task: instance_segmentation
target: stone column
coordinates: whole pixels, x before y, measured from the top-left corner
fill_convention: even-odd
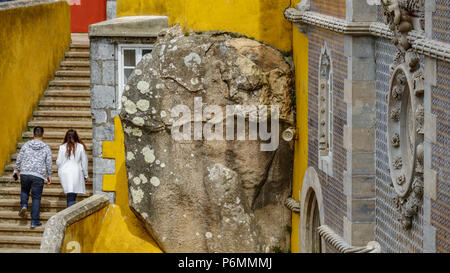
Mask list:
[[[107,20],[113,19],[117,17],[117,5],[116,0],[107,0],[106,11],[107,16]]]
[[[103,174],[115,174],[115,161],[111,159],[104,159],[102,153],[102,145],[103,141],[113,141],[115,135],[113,117],[117,107],[116,89],[117,87],[116,74],[115,45],[104,38],[90,37],[90,53],[91,59],[90,63],[91,75],[91,110],[93,118],[93,164],[94,168],[93,177],[93,186],[94,194],[102,193],[107,194],[111,202],[114,203],[114,192],[107,193],[103,192]]]
[[[424,185],[423,208],[423,251],[427,253],[432,253],[436,252],[436,228],[431,225],[431,200],[436,200],[437,180],[437,172],[432,169],[432,144],[436,142],[436,117],[431,110],[432,86],[437,85],[436,64],[436,59],[424,56],[424,68],[425,74],[424,78],[425,82],[424,101]],[[425,8],[425,32],[426,38],[432,39],[433,31],[432,19],[432,14],[435,10],[435,0],[426,1]]]
[[[375,141],[376,107],[375,39],[370,36],[345,36],[345,55],[348,61],[348,67],[347,78],[344,84],[344,100],[347,105],[347,124],[344,128],[344,145],[346,149],[347,167],[344,173],[344,193],[347,199],[347,215],[344,219],[344,238],[348,244],[358,246],[366,245],[370,241],[374,241],[375,223]],[[368,5],[366,0],[346,0],[346,19],[350,22],[369,22],[377,20],[377,7]]]

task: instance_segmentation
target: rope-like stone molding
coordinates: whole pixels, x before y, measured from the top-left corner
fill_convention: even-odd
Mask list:
[[[306,11],[301,11],[295,8],[289,8],[285,10],[284,15],[286,19],[295,24],[304,25],[310,25],[347,35],[370,35],[390,39],[394,37],[393,33],[386,24],[378,22],[349,22],[343,19],[321,14],[316,12]],[[450,44],[431,39],[425,38],[424,33],[415,30],[409,32],[407,38],[414,50],[418,53],[444,61],[450,62]]]
[[[68,208],[67,208],[51,217],[46,224],[40,248],[40,253],[60,253],[65,234],[66,228],[72,224],[100,210],[109,205],[109,199],[104,194],[97,194],[99,195],[94,195]]]
[[[352,246],[347,243],[344,239],[334,232],[331,228],[326,225],[321,225],[318,229],[319,234],[325,241],[329,243],[334,247],[341,253],[380,253],[381,248],[378,242],[372,241],[367,244],[367,246],[359,247]]]
[[[65,0],[18,0],[14,1],[4,2],[0,3],[0,10],[12,9],[14,8],[29,7],[39,5],[51,4],[59,2],[68,2]]]
[[[300,203],[296,201],[296,200],[291,197],[290,197],[285,200],[285,206],[289,209],[295,213],[300,213]]]

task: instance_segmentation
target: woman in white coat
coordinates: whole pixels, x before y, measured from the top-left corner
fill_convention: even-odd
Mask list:
[[[58,175],[64,191],[67,195],[67,207],[72,206],[76,201],[77,194],[85,194],[85,184],[88,180],[88,159],[85,151],[86,149],[84,144],[78,136],[77,132],[74,130],[68,130],[64,138],[63,144],[59,148],[58,157],[56,163],[58,167]]]

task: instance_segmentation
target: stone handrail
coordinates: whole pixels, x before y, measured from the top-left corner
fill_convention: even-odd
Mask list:
[[[318,229],[319,234],[325,241],[329,243],[334,247],[341,253],[380,253],[380,246],[378,242],[372,241],[367,244],[367,246],[359,247],[352,246],[347,243],[344,239],[334,232],[331,228],[326,225],[321,225]]]
[[[0,10],[10,9],[22,7],[28,7],[38,5],[46,4],[50,4],[60,2],[68,2],[65,0],[15,0],[17,1],[1,2],[0,5]]]
[[[98,194],[90,197],[58,213],[50,218],[46,224],[41,244],[40,251],[42,253],[60,253],[65,234],[66,228],[72,224],[96,212],[109,205],[109,199],[104,194]]]

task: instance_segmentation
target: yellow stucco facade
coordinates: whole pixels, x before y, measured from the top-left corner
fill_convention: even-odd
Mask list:
[[[290,23],[284,18],[283,13],[286,8],[290,6],[291,0],[194,0],[155,0],[151,1],[147,0],[117,0],[117,17],[140,15],[165,15],[169,17],[169,25],[179,24],[187,31],[209,31],[214,30],[234,32],[246,35],[274,46],[284,51],[292,51],[292,28]]]
[[[0,111],[0,123],[2,130],[0,137],[0,176],[4,171],[4,166],[9,161],[11,153],[15,152],[17,142],[21,139],[21,135],[40,97],[45,90],[49,81],[52,77],[70,44],[70,6],[65,2],[58,2],[50,4],[22,7],[12,9],[0,10]]]
[[[298,202],[301,195],[302,181],[308,165],[308,41],[307,37],[294,26],[293,33],[293,59],[295,67],[296,97],[296,107],[297,109],[296,124],[297,139],[295,145],[293,182],[292,197]],[[294,254],[299,252],[299,214],[293,212],[292,217],[291,250]]]

